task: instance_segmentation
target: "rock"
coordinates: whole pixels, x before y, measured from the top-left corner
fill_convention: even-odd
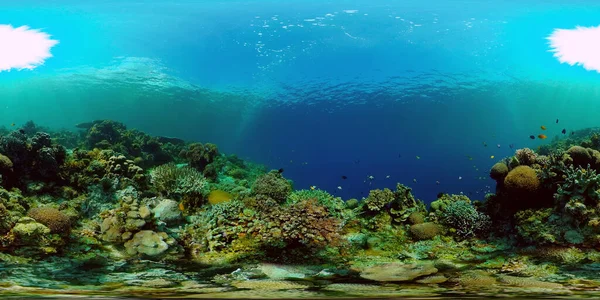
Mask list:
[[[147,230],[143,230],[135,234],[131,240],[127,241],[124,245],[128,255],[138,255],[157,256],[164,253],[169,247],[164,237],[167,234],[159,234],[155,232]]]
[[[151,216],[151,211],[147,206],[143,206],[139,208],[139,215],[142,219],[146,219]]]
[[[418,263],[406,264],[396,262],[392,263],[387,263],[366,268],[360,273],[360,277],[374,281],[389,282],[410,281],[419,277],[434,274],[438,272],[438,269],[434,267],[432,263]]]
[[[168,199],[164,199],[159,202],[157,206],[153,209],[154,217],[158,220],[168,224],[176,223],[182,219],[182,214],[179,208],[179,203],[173,200]]]

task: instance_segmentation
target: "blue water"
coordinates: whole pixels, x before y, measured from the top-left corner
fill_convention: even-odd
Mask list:
[[[0,23],[41,29],[60,41],[44,65],[33,70],[0,72],[1,125],[32,120],[42,125],[72,129],[76,123],[109,118],[150,133],[218,144],[222,151],[285,170],[284,175],[293,180],[297,189],[314,185],[348,199],[366,197],[370,189],[395,186],[396,181],[409,185],[420,199],[429,202],[440,192],[465,193],[478,200],[495,185],[487,176],[490,165],[515,151],[507,146],[535,148],[558,136],[563,128],[571,130],[598,125],[596,116],[600,111],[598,73],[559,63],[548,50],[546,38],[555,28],[599,25],[600,2],[594,1],[395,1],[215,1],[37,1],[31,0],[0,4]],[[541,124],[547,126],[548,140],[530,140],[528,135],[539,135]]]

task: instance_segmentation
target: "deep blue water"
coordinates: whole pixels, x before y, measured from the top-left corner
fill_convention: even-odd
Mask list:
[[[394,187],[397,181],[411,186],[418,197],[429,203],[439,192],[466,193],[479,200],[493,185],[486,172],[497,160],[514,152],[508,146],[535,148],[568,130],[598,125],[598,73],[559,63],[548,50],[546,38],[555,28],[598,25],[600,2],[593,1],[341,1],[108,1],[25,1],[0,4],[0,23],[41,29],[60,41],[44,65],[33,70],[0,72],[1,124],[22,123],[31,119],[44,126],[71,128],[77,123],[108,117],[153,134],[173,136],[218,144],[222,151],[282,169],[299,189],[315,185],[347,199],[365,197],[371,188]],[[548,126],[546,141],[528,139],[530,135],[541,134],[540,125]]]

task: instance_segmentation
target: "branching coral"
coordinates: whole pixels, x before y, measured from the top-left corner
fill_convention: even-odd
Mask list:
[[[207,182],[203,175],[195,169],[186,166],[178,167],[172,163],[162,165],[155,168],[150,172],[151,179],[151,183],[157,191],[166,196],[173,195],[201,194],[206,186]]]
[[[465,201],[456,201],[447,206],[442,215],[442,222],[446,225],[454,229],[457,236],[461,238],[470,238],[489,229],[491,222],[489,216],[477,211],[471,204]]]

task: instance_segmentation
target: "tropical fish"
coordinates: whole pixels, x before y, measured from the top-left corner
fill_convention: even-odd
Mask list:
[[[217,204],[231,201],[234,198],[233,195],[225,191],[221,190],[214,190],[209,193],[208,198],[208,203],[212,205],[216,205]]]
[[[546,139],[547,137],[547,136],[543,134],[539,134],[541,135],[538,135],[538,138],[542,139]]]
[[[280,174],[284,172],[284,170],[285,169],[282,168],[278,169],[278,173],[280,173]]]
[[[487,143],[485,142],[482,143],[484,147],[487,147]]]
[[[389,179],[390,177],[390,175],[388,175],[387,174],[386,179]]]
[[[546,130],[546,127],[542,125],[542,126],[539,127],[543,130]]]
[[[497,144],[497,148],[501,148],[501,145],[499,144]]]
[[[342,190],[342,187],[340,186],[338,186],[337,189]]]
[[[566,134],[566,129],[564,129],[560,132],[562,132],[562,134]]]
[[[344,176],[341,176],[342,179],[345,180],[349,177],[342,175]]]
[[[16,124],[15,123],[11,123],[11,126],[15,126]]]
[[[466,156],[469,160],[473,160],[473,159],[470,155],[466,155]]]
[[[416,160],[417,158],[419,161],[420,157],[421,156],[416,156]]]
[[[462,176],[459,176],[458,179],[461,180],[462,180]]]
[[[528,136],[531,138],[529,139],[535,139],[535,136],[533,135]]]
[[[316,186],[310,186],[310,190],[315,190],[316,188]]]
[[[510,144],[509,147],[511,149],[513,149],[514,148],[514,144]]]
[[[185,207],[183,203],[184,202],[180,202],[178,205],[178,207],[180,211],[184,211],[185,209]]]
[[[367,177],[369,180],[373,180],[374,178],[374,176],[370,175]]]
[[[417,180],[415,179],[412,180],[414,181],[412,182],[417,183]]]
[[[559,123],[559,119],[556,119],[556,123],[558,124]]]
[[[495,159],[493,158],[496,156],[492,155],[490,157],[491,159]]]
[[[438,181],[436,181],[436,185],[439,185],[441,183]]]

